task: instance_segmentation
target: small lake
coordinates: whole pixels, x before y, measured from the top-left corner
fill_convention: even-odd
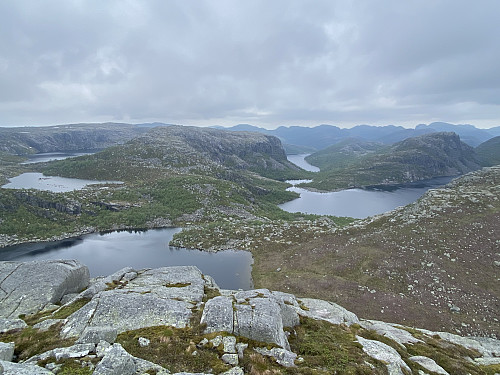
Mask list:
[[[295,186],[287,189],[299,193],[300,197],[294,200],[279,205],[279,207],[288,212],[298,212],[321,215],[346,216],[360,219],[387,212],[394,209],[399,206],[403,206],[412,203],[422,196],[426,191],[432,188],[436,188],[446,184],[451,181],[454,177],[441,177],[433,179],[404,185],[386,186],[368,189],[351,189],[334,192],[322,193],[309,191]],[[293,184],[303,183],[307,181],[302,180],[298,181],[286,181]]]
[[[67,192],[82,189],[87,186],[93,184],[120,184],[123,182],[115,181],[107,181],[89,180],[69,178],[54,176],[46,176],[41,173],[30,172],[28,173],[24,173],[18,176],[9,179],[9,183],[2,186],[2,188],[15,189],[30,189],[45,190],[55,192]]]
[[[28,156],[28,160],[20,164],[30,164],[42,162],[47,162],[57,160],[61,160],[69,158],[93,154],[101,150],[84,150],[86,151],[64,152],[42,153],[30,155]]]
[[[174,234],[180,231],[178,227],[143,231],[121,231],[102,234],[92,234],[55,242],[16,245],[0,249],[0,261],[26,261],[52,259],[77,259],[88,266],[92,277],[99,276],[106,276],[124,267],[130,266],[135,269],[152,268],[167,266],[192,265],[196,266],[205,274],[212,276],[221,288],[232,289],[251,289],[253,285],[251,275],[251,271],[253,260],[250,252],[229,250],[214,253],[174,247],[168,245]]]

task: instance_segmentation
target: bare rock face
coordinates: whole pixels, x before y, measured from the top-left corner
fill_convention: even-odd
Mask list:
[[[167,267],[144,271],[131,280],[126,276],[132,273],[119,272],[122,276],[116,289],[98,291],[92,298],[90,302],[70,316],[62,331],[63,337],[73,337],[82,335],[87,328],[92,327],[110,326],[116,329],[118,333],[151,326],[164,325],[180,328],[188,326],[192,313],[192,309],[203,299],[205,281],[200,270],[193,266],[181,266],[177,267]]]
[[[47,305],[59,302],[64,295],[80,291],[89,285],[89,271],[86,266],[75,260],[49,260],[47,261],[19,262],[0,262],[0,317],[7,318],[16,318],[21,314],[32,314],[40,311]]]
[[[353,324],[359,323],[359,319],[355,314],[332,302],[321,300],[308,298],[301,299],[302,305],[297,310],[299,315],[321,320],[327,321],[333,324],[345,324],[349,326]]]
[[[0,372],[4,375],[53,375],[53,372],[45,369],[41,367],[35,365],[22,363],[16,363],[5,361],[0,360]]]
[[[407,364],[403,360],[397,351],[391,347],[381,342],[374,340],[369,340],[358,336],[357,339],[359,343],[363,346],[363,351],[373,358],[388,364],[387,365],[388,371],[390,375],[404,375],[403,369],[411,373],[411,371]]]
[[[201,324],[207,324],[206,332],[217,332],[224,331],[259,341],[274,343],[288,350],[289,346],[283,327],[293,327],[299,323],[298,316],[294,309],[285,303],[291,297],[298,304],[293,296],[283,293],[273,293],[266,289],[245,291],[224,291],[225,295],[213,298],[206,303],[201,320]]]

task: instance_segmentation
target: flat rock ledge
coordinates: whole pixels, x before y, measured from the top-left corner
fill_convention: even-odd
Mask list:
[[[61,326],[60,337],[75,339],[75,345],[53,349],[35,356],[22,363],[16,363],[15,343],[0,343],[0,374],[54,374],[60,371],[59,361],[69,358],[91,367],[92,373],[98,375],[117,375],[154,373],[158,375],[171,374],[169,370],[147,360],[132,356],[119,343],[115,343],[118,334],[135,329],[159,326],[182,328],[200,324],[204,327],[203,341],[191,344],[194,357],[198,349],[218,351],[220,361],[230,368],[221,374],[236,375],[245,374],[242,364],[246,356],[259,355],[268,357],[282,367],[299,367],[305,360],[291,350],[288,337],[301,322],[301,317],[324,321],[347,330],[368,330],[384,337],[385,342],[392,342],[392,347],[380,341],[355,336],[366,355],[384,364],[389,374],[411,374],[410,366],[418,366],[432,373],[449,374],[436,360],[423,356],[401,357],[397,350],[405,351],[410,345],[424,345],[423,337],[434,338],[438,336],[450,346],[457,345],[473,350],[481,356],[467,361],[477,366],[500,365],[500,341],[487,338],[462,337],[443,332],[432,332],[379,321],[361,320],[353,313],[332,302],[306,298],[298,298],[291,294],[263,289],[241,291],[219,289],[214,280],[193,266],[168,267],[138,270],[124,268],[107,277],[90,280],[88,268],[76,261],[43,261],[26,263],[12,262],[0,262],[0,296],[2,300],[0,322],[0,342],[3,334],[24,330],[29,326],[17,316],[45,311],[43,320],[29,328],[45,331]],[[57,312],[78,301],[85,302],[82,307],[63,319],[55,319]],[[144,348],[151,344],[149,339],[138,337],[137,345]],[[38,363],[45,363],[45,368],[39,367]],[[416,330],[418,338],[413,335]]]

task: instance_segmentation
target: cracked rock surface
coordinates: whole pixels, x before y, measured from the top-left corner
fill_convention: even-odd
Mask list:
[[[89,269],[77,260],[42,260],[44,261],[21,262],[0,262],[0,318],[16,318],[21,314],[31,314],[42,310],[45,306],[59,302],[63,296],[69,293],[79,292],[89,285]]]

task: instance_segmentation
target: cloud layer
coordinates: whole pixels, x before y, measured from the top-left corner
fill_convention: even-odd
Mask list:
[[[467,122],[486,127],[500,125],[500,21],[500,2],[493,0],[475,2],[459,0],[396,1],[268,0],[237,1],[231,0],[192,1],[180,0],[84,0],[25,0],[0,2],[0,126],[103,121],[145,122],[156,121],[202,125],[248,123],[271,127],[279,125],[328,123],[347,126],[361,123],[414,125],[432,121]]]

